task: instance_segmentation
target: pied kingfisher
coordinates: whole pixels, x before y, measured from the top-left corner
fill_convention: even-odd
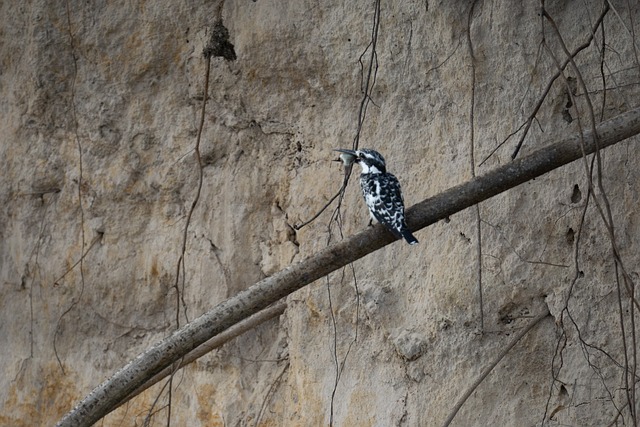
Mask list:
[[[338,149],[334,150],[346,154],[341,156],[346,165],[355,162],[361,166],[362,170],[360,177],[360,183],[364,198],[370,212],[371,218],[383,224],[398,238],[403,238],[411,245],[419,243],[417,239],[412,235],[405,222],[403,198],[399,182],[393,174],[386,172],[385,160],[381,154],[374,150],[370,149],[352,150]]]

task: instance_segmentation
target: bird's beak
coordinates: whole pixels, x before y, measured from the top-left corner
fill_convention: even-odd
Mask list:
[[[356,151],[352,150],[344,149],[335,149],[332,151],[336,151],[347,154],[357,157],[357,155]]]
[[[353,150],[343,149],[334,149],[334,151],[337,151],[341,153],[340,156],[340,160],[336,160],[338,161],[342,161],[345,167],[347,167],[358,161],[358,156],[357,152]]]

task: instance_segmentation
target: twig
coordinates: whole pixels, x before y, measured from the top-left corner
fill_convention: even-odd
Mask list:
[[[180,311],[180,298],[182,293],[179,287],[179,281],[182,273],[183,281],[185,274],[185,266],[186,246],[188,238],[188,231],[192,216],[199,200],[203,183],[203,166],[199,148],[203,129],[208,93],[211,59],[211,55],[206,55],[205,79],[203,93],[203,98],[197,136],[194,150],[198,169],[198,184],[195,197],[191,204],[183,231],[181,251],[176,267],[176,274],[174,286],[176,290],[177,305],[176,316],[176,324],[179,329],[180,323],[179,315]],[[186,304],[185,307],[185,318],[186,316]]]
[[[58,319],[53,339],[54,354],[61,369],[63,374],[65,374],[64,368],[57,351],[57,338],[61,321],[76,305],[82,298],[85,286],[84,267],[84,257],[82,254],[86,245],[85,234],[84,207],[82,201],[83,171],[83,150],[78,131],[78,124],[75,97],[75,89],[78,71],[78,62],[75,50],[75,41],[71,25],[71,17],[69,1],[67,0],[65,4],[67,23],[67,29],[73,65],[73,76],[70,91],[70,96],[71,112],[73,120],[73,128],[75,140],[78,151],[78,170],[77,193],[80,215],[81,255],[79,261],[79,268],[81,287],[78,297],[73,299],[69,307],[62,313]]]
[[[485,368],[475,382],[472,384],[458,401],[442,426],[446,427],[449,425],[465,402],[482,382],[504,357],[517,343],[524,336],[543,319],[550,315],[549,310],[547,309],[531,321],[523,330],[519,332],[505,348],[498,354],[490,365]]]
[[[282,369],[282,370],[275,380],[270,386],[264,399],[262,405],[258,414],[255,422],[254,427],[259,427],[260,421],[269,402],[273,392],[275,392],[281,381],[283,376],[290,366],[290,362],[288,360]]]
[[[562,72],[570,62],[572,59],[566,59],[562,64],[560,68],[551,78],[548,82],[536,104],[526,121],[519,126],[516,130],[511,133],[499,144],[481,161],[479,165],[483,165],[489,158],[513,136],[519,132],[523,128],[524,128],[517,145],[511,156],[513,160],[516,158],[522,146],[530,128],[537,114],[553,85]],[[571,58],[575,57],[583,50],[590,46],[596,30],[601,24],[606,14],[606,9],[599,17],[593,27],[590,35],[586,41],[571,52]]]
[[[573,63],[573,60],[578,53],[590,46],[595,36],[595,34],[598,28],[602,23],[609,9],[607,4],[595,23],[589,36],[585,42],[570,53],[567,50],[567,57],[556,73],[549,82],[543,93],[543,97],[541,97],[529,118],[525,129],[511,157],[513,160],[517,156],[526,136],[533,119],[536,115],[550,89],[552,85],[569,63]]]
[[[609,201],[602,180],[603,172],[598,137],[593,139],[596,145],[595,156],[597,171],[596,182],[602,199],[602,203],[594,196],[594,203],[607,231],[615,264],[616,281],[618,288],[618,300],[620,311],[620,324],[625,357],[625,389],[633,425],[637,425],[636,400],[635,396],[636,388],[635,378],[637,367],[636,334],[635,327],[635,316],[634,309],[638,304],[635,298],[635,283],[627,273],[618,251],[615,234],[613,218]],[[581,89],[586,94],[585,99],[592,134],[598,135],[595,131],[596,123],[594,109],[585,83],[580,70],[569,53],[563,38],[554,20],[543,6],[542,15],[549,23],[559,41],[561,48],[570,61]],[[631,302],[630,315],[631,346],[626,345],[626,338],[621,298],[619,271],[622,271],[624,284],[629,294],[629,298]],[[588,173],[589,192],[594,192],[594,185],[591,178],[591,174]],[[632,363],[630,368],[627,351],[630,346],[632,353]],[[583,160],[587,172],[589,172],[586,162],[586,154],[583,154]],[[609,5],[606,1],[603,14],[609,9]],[[634,379],[630,387],[629,383],[629,373]],[[576,104],[570,89],[569,95]],[[562,76],[568,86],[564,73]]]
[[[378,65],[377,58],[377,44],[380,19],[380,0],[375,0],[373,21],[371,33],[371,40],[359,58],[359,62],[361,69],[361,85],[362,97],[359,108],[357,125],[352,147],[355,151],[359,145],[360,135],[366,116],[368,105],[371,100],[371,94],[376,81]],[[342,187],[312,218],[292,228],[299,230],[312,222],[316,219],[339,197],[339,202],[333,214],[332,219],[336,217],[340,210],[341,202],[351,174],[351,167],[345,167],[345,175]],[[363,57],[369,49],[371,50],[367,68],[366,76],[364,71],[365,67],[363,61]]]
[[[102,239],[103,235],[102,233],[98,233],[88,247],[77,261],[73,264],[59,277],[53,282],[54,286],[59,285],[59,282],[77,266],[81,263],[84,258],[85,258],[96,243]]]
[[[345,187],[341,187],[341,188],[323,207],[310,219],[306,221],[301,224],[294,225],[293,229],[297,231],[299,230],[312,222],[320,216],[333,202],[339,196],[343,193],[343,188]]]
[[[228,41],[229,34],[221,19],[222,9],[224,5],[224,0],[220,0],[215,12],[216,20],[211,31],[211,37],[203,52],[206,63],[202,105],[199,125],[194,149],[198,170],[198,182],[196,194],[187,215],[183,233],[181,252],[177,262],[174,287],[176,292],[176,311],[175,316],[176,328],[180,328],[180,307],[184,307],[184,318],[189,322],[186,302],[184,298],[186,275],[186,267],[185,262],[188,231],[193,214],[200,198],[204,177],[203,165],[200,150],[200,146],[204,123],[208,93],[211,63],[211,56],[220,56],[228,60],[236,60],[236,55],[233,44]],[[170,425],[172,404],[173,376],[174,370],[171,374],[168,383],[169,387],[168,391],[169,397],[167,420],[167,425]],[[182,276],[182,288],[178,285]]]
[[[375,0],[370,43],[360,57],[359,62],[361,66],[361,90],[363,94],[359,109],[357,126],[352,147],[353,150],[357,150],[359,146],[361,131],[366,118],[366,114],[369,102],[371,101],[371,94],[376,81],[378,67],[377,54],[377,44],[380,24],[381,4],[381,0]],[[337,348],[337,328],[336,321],[331,302],[330,286],[327,286],[328,292],[329,304],[334,331],[334,345],[333,350],[336,367],[336,373],[334,385],[331,395],[330,402],[330,414],[329,425],[333,427],[334,415],[334,402],[340,378],[353,344],[357,337],[357,327],[358,317],[356,320],[356,337],[349,345],[341,365],[338,361]],[[352,166],[345,163],[343,184],[339,192],[339,200],[332,217],[340,228],[340,234],[342,235],[340,211],[345,192],[352,170]],[[367,68],[366,79],[363,79],[364,75],[364,66],[362,59],[369,48],[371,49]],[[356,313],[359,313],[359,297],[355,272],[351,266],[353,274],[357,299],[356,304]],[[329,233],[329,240],[331,237],[331,233]],[[332,220],[329,225],[331,227]]]
[[[475,130],[474,123],[475,101],[476,77],[475,57],[471,35],[471,25],[473,12],[478,0],[474,0],[469,10],[467,28],[467,40],[472,69],[471,76],[471,98],[469,115],[470,129],[470,163],[472,178],[476,178],[475,155]],[[477,284],[479,309],[480,325],[480,331],[484,334],[484,315],[483,300],[482,277],[482,235],[480,209],[480,204],[476,204],[474,207],[476,223],[476,236],[477,240],[476,244],[477,272]]]
[[[364,66],[362,59],[368,49],[371,48],[371,51],[367,69],[366,79],[361,82],[361,89],[363,93],[363,97],[361,101],[358,118],[358,124],[352,147],[355,151],[359,146],[359,140],[362,127],[364,123],[369,102],[371,99],[371,93],[376,81],[378,65],[377,56],[377,46],[380,18],[380,8],[381,10],[380,0],[375,0],[372,30],[370,43],[360,57],[359,62],[361,66],[361,75],[364,75]]]

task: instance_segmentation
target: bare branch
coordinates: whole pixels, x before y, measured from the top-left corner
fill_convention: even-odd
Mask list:
[[[547,309],[531,321],[523,330],[519,332],[503,350],[498,354],[490,365],[486,367],[476,381],[472,384],[458,401],[443,425],[445,427],[449,426],[451,422],[455,417],[455,416],[466,401],[482,382],[504,357],[517,343],[526,334],[543,319],[550,315],[549,311]]]
[[[605,8],[595,23],[589,36],[586,41],[576,48],[562,64],[548,82],[536,104],[526,121],[519,126],[516,130],[511,133],[499,144],[481,161],[479,165],[483,165],[488,159],[512,137],[514,136],[524,128],[516,147],[511,156],[514,160],[519,152],[522,146],[530,128],[552,87],[562,72],[571,61],[575,57],[586,48],[590,46],[596,32],[598,28],[602,23],[609,8]]]
[[[475,64],[476,60],[471,35],[471,24],[474,10],[478,0],[474,0],[470,7],[468,16],[467,27],[467,40],[471,64],[471,98],[469,115],[470,129],[470,164],[472,177],[476,178],[475,153],[475,129],[474,125],[475,111],[476,73],[476,68]],[[482,279],[482,233],[480,209],[479,203],[474,206],[475,211],[476,227],[476,242],[477,282],[480,328],[481,333],[484,333],[484,315]]]
[[[80,287],[80,291],[78,297],[73,299],[70,305],[61,315],[58,319],[57,325],[54,333],[53,342],[54,353],[63,374],[65,374],[64,366],[58,355],[57,346],[57,337],[59,333],[60,324],[64,317],[73,310],[82,297],[85,289],[84,260],[83,252],[86,246],[85,225],[85,213],[82,198],[82,188],[84,184],[83,165],[83,148],[79,133],[79,127],[77,115],[76,94],[76,84],[78,76],[78,58],[76,52],[74,35],[72,29],[69,1],[67,0],[65,6],[67,25],[73,68],[70,93],[70,107],[72,120],[73,132],[78,152],[78,167],[77,190],[78,204],[80,216],[80,225],[81,255],[79,259]]]
[[[88,426],[107,414],[127,396],[151,377],[172,364],[189,352],[209,339],[261,309],[322,277],[391,243],[397,239],[383,226],[378,224],[324,249],[301,262],[291,266],[261,281],[220,304],[147,350],[118,371],[108,380],[97,387],[70,412],[59,421],[58,426]],[[597,128],[598,138],[597,145],[591,132],[575,135],[560,141],[423,201],[407,210],[407,222],[411,231],[416,231],[498,194],[582,157],[584,153],[588,154],[640,133],[640,106],[602,123]]]
[[[206,354],[228,342],[238,336],[273,318],[281,315],[287,307],[286,302],[282,301],[255,314],[212,338],[186,355],[177,362],[177,367],[169,366],[148,380],[118,404],[116,408],[122,405],[152,386],[164,378],[170,375],[179,369],[195,361]]]

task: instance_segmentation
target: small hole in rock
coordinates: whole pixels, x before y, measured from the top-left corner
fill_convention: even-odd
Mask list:
[[[571,197],[571,202],[573,203],[577,203],[581,201],[582,195],[578,185],[576,184],[575,183]]]
[[[571,228],[569,228],[566,234],[566,240],[569,245],[573,245],[573,244],[575,240],[575,233],[573,229]]]

